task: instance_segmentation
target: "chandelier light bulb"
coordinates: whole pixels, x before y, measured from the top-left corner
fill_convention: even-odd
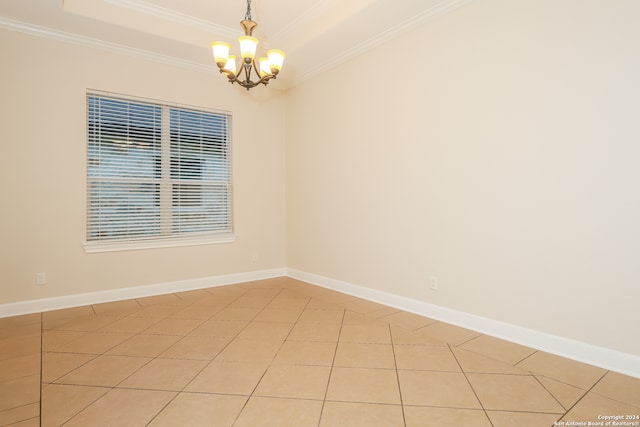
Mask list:
[[[223,68],[235,74],[236,72],[236,56],[234,55],[230,55],[232,56],[229,56]]]
[[[271,69],[270,64],[267,58],[262,56],[259,60],[260,76],[263,77],[267,75],[271,74]]]
[[[214,58],[215,61],[218,66],[226,64],[228,57],[229,57],[230,45],[229,43],[221,42],[213,42],[211,45]]]
[[[272,49],[267,52],[268,60],[270,67],[272,73],[275,74],[279,73],[282,68],[284,61],[286,57],[285,53],[280,50]]]
[[[241,54],[242,58],[247,59],[253,60],[254,59],[258,43],[259,43],[258,39],[250,36],[242,36],[238,38],[240,45]]]

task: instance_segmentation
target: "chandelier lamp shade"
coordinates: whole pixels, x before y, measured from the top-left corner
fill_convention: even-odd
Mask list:
[[[275,79],[281,70],[286,56],[282,51],[275,49],[269,50],[266,57],[261,57],[256,61],[256,51],[259,40],[251,35],[257,24],[251,17],[251,0],[247,0],[247,11],[244,19],[240,23],[245,35],[238,38],[241,58],[239,68],[236,63],[236,56],[230,54],[230,43],[217,41],[211,44],[214,60],[219,69],[220,73],[224,73],[232,84],[237,83],[248,90],[261,84],[266,86],[271,79]]]

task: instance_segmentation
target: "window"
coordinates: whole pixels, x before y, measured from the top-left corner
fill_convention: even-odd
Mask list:
[[[86,251],[100,251],[232,241],[231,186],[230,114],[189,108],[98,94],[87,94],[88,122],[88,142],[87,183],[88,193]]]

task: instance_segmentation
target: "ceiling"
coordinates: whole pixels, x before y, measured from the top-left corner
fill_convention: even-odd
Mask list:
[[[232,53],[240,51],[235,40],[243,33],[239,25],[246,12],[246,0],[1,0],[0,5],[0,28],[23,32],[73,43],[92,46],[204,71],[217,72],[209,47],[211,42],[217,40],[231,42]],[[254,33],[260,40],[259,53],[271,48],[283,49],[287,55],[282,74],[270,86],[286,89],[325,71],[431,19],[470,2],[472,0],[252,0],[252,18],[259,24]]]

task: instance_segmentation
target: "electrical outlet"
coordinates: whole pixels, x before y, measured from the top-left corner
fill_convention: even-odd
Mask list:
[[[36,284],[39,285],[45,285],[46,283],[46,273],[44,272],[38,272],[36,276]]]
[[[438,280],[436,276],[430,276],[429,283],[429,288],[432,290],[438,290]]]

